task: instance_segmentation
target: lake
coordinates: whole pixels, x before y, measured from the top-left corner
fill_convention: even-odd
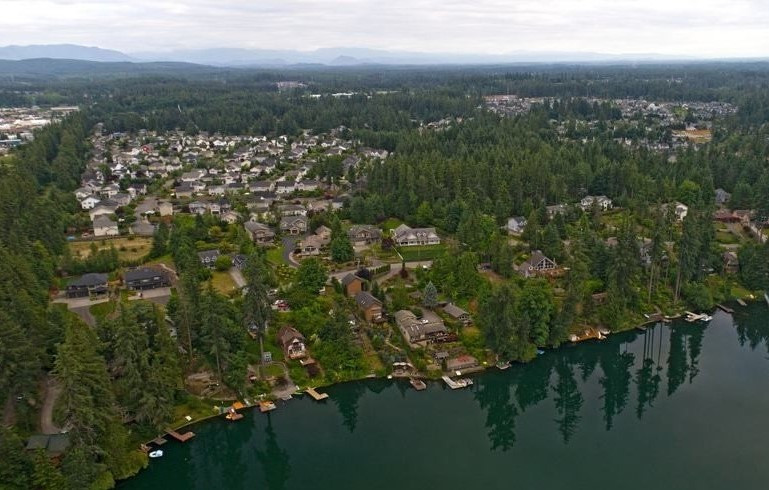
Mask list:
[[[764,303],[756,303],[731,315],[718,311],[711,323],[660,325],[546,352],[530,364],[479,374],[470,389],[453,391],[436,382],[428,384],[428,390],[416,393],[406,381],[370,380],[329,387],[330,400],[318,403],[305,396],[278,403],[278,410],[266,415],[250,409],[243,420],[233,423],[218,419],[192,426],[198,437],[185,444],[170,442],[164,446],[165,457],[151,461],[148,469],[118,486],[123,489],[351,489],[381,490],[427,488],[454,489],[482,488],[565,489],[686,489],[757,489],[769,486],[769,466],[766,462],[769,443],[769,312]]]

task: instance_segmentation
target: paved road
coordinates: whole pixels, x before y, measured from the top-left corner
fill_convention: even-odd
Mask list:
[[[294,267],[298,267],[299,263],[294,260],[292,253],[296,246],[298,239],[294,237],[290,236],[286,236],[282,238],[283,251],[282,249],[283,260],[290,265]]]

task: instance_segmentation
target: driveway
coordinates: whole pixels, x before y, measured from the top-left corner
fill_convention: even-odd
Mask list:
[[[142,214],[148,211],[152,211],[156,208],[157,204],[157,198],[151,196],[145,198],[141,203],[136,206],[135,213],[137,220],[142,217]]]
[[[286,236],[282,238],[283,251],[282,252],[284,261],[293,267],[298,267],[299,263],[293,259],[293,252],[300,237]]]
[[[401,263],[392,263],[390,271],[383,275],[375,278],[375,281],[380,284],[399,274],[401,269]],[[433,265],[431,260],[426,261],[406,262],[406,270],[414,270],[421,267],[425,267],[429,268]],[[347,269],[349,270],[340,271],[332,273],[331,276],[340,281],[348,274],[357,272],[357,269]]]
[[[137,294],[128,298],[130,300],[145,300],[162,305],[166,305],[170,299],[171,293],[171,288],[169,287],[152,289],[141,291]]]
[[[246,282],[240,270],[234,267],[233,267],[228,271],[231,277],[235,283],[238,288],[241,289],[246,286]]]

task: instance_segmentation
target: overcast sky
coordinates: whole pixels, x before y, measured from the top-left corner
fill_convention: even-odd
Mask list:
[[[0,45],[70,43],[116,49],[126,52],[222,47],[311,50],[323,47],[362,47],[410,51],[501,54],[516,51],[584,51],[621,54],[644,53],[675,54],[706,57],[769,56],[769,0],[309,0],[0,0]]]

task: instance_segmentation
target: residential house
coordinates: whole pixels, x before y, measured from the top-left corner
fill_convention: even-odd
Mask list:
[[[396,244],[400,246],[408,246],[431,245],[440,244],[440,239],[435,230],[435,228],[412,228],[404,224],[402,224],[391,231],[392,237]]]
[[[131,197],[129,194],[125,193],[115,193],[111,198],[111,200],[118,204],[120,206],[125,206],[131,203]]]
[[[80,201],[81,207],[82,209],[87,210],[93,209],[97,204],[101,202],[101,199],[95,196],[91,195]]]
[[[220,251],[217,249],[212,249],[198,252],[198,256],[200,261],[203,266],[209,268],[213,268],[216,262],[220,255]]]
[[[715,203],[718,205],[723,205],[727,203],[731,198],[731,194],[727,192],[721,188],[715,189]]]
[[[155,226],[146,219],[143,218],[130,225],[129,230],[130,235],[146,236],[152,236],[155,231]]]
[[[191,171],[183,173],[180,178],[181,182],[191,183],[195,182],[199,180],[206,175],[206,171],[202,169],[196,169]]]
[[[682,203],[676,201],[675,205],[674,212],[677,221],[683,221],[688,214],[688,207]]]
[[[123,276],[124,285],[131,290],[144,290],[170,286],[170,282],[167,273],[163,270],[159,268],[140,267],[133,269],[127,270]]]
[[[168,216],[172,216],[174,211],[173,210],[173,206],[170,202],[166,201],[160,201],[157,206],[159,214],[162,217]]]
[[[119,235],[119,231],[117,222],[105,215],[100,215],[95,217],[92,223],[93,227],[93,232],[94,236],[98,237],[107,236],[115,236]]]
[[[276,187],[275,192],[280,195],[289,194],[293,193],[296,189],[296,183],[292,180],[288,180],[286,181],[282,181],[277,183]]]
[[[317,190],[319,186],[318,182],[314,180],[302,180],[296,183],[295,188],[298,191],[305,191],[309,192]]]
[[[449,317],[465,326],[469,325],[473,322],[468,312],[458,307],[452,303],[450,303],[443,307],[443,310]]]
[[[512,217],[507,220],[507,224],[504,228],[508,233],[519,234],[523,232],[527,223],[526,218],[521,216],[515,216],[517,217]]]
[[[342,278],[341,283],[345,290],[346,295],[349,297],[354,297],[363,290],[364,280],[351,272]]]
[[[98,216],[115,214],[119,206],[115,203],[107,200],[103,200],[96,204],[93,208],[89,210],[89,216],[92,221]]]
[[[534,250],[531,255],[530,258],[518,267],[518,272],[525,277],[530,277],[542,273],[556,269],[557,265],[554,261],[547,257],[539,250]]]
[[[568,210],[568,206],[564,204],[557,204],[555,205],[547,206],[546,208],[547,214],[549,219],[553,219],[557,214],[565,215]]]
[[[278,333],[277,338],[284,351],[285,356],[289,359],[300,359],[307,356],[307,351],[304,336],[296,329],[290,326],[283,326]]]
[[[188,198],[192,197],[193,193],[195,192],[193,188],[190,184],[185,182],[178,186],[174,187],[174,195],[178,198]]]
[[[364,246],[379,242],[381,240],[382,234],[380,229],[374,226],[368,225],[354,225],[347,232],[351,243],[355,246]]]
[[[406,340],[410,343],[415,343],[424,342],[448,332],[443,322],[438,319],[428,319],[426,318],[418,319],[414,313],[408,310],[399,310],[394,315],[396,324]]]
[[[281,216],[285,217],[288,216],[307,216],[308,212],[304,206],[297,204],[286,204],[278,207],[278,210]]]
[[[325,245],[329,244],[331,239],[332,231],[330,228],[324,225],[320,225],[315,231],[315,235],[319,236],[323,240]]]
[[[208,204],[200,201],[194,201],[188,204],[189,213],[196,214],[202,215],[208,213]]]
[[[240,218],[239,214],[233,211],[229,210],[220,214],[220,219],[224,222],[229,224],[233,224],[237,223]]]
[[[249,234],[254,242],[258,244],[268,244],[272,242],[275,236],[275,234],[270,227],[265,224],[252,220],[248,220],[244,225],[244,227]]]
[[[275,189],[275,183],[268,181],[252,181],[248,183],[248,188],[250,192],[273,192]]]
[[[322,248],[324,246],[323,239],[317,235],[310,235],[302,240],[299,245],[301,255],[310,256],[319,255]]]
[[[452,373],[469,369],[475,368],[479,366],[479,362],[475,357],[468,355],[462,355],[457,357],[446,360],[446,365],[447,371]]]
[[[305,216],[286,216],[280,219],[280,230],[285,233],[292,235],[299,235],[304,233],[307,231],[308,221]]]
[[[604,195],[597,196],[586,196],[580,200],[580,208],[584,211],[589,211],[595,205],[601,210],[605,211],[613,207],[613,203],[611,199]]]
[[[85,297],[95,295],[106,294],[108,291],[108,275],[99,273],[88,273],[69,282],[66,289],[66,296],[70,298]]]
[[[382,316],[382,302],[371,294],[365,291],[361,291],[355,295],[355,300],[365,319],[368,323],[379,321]]]

